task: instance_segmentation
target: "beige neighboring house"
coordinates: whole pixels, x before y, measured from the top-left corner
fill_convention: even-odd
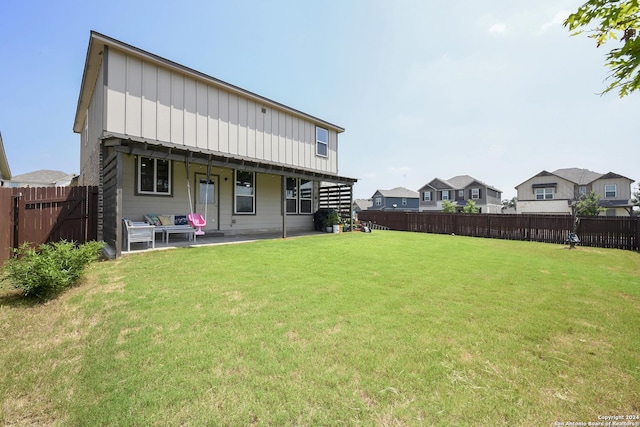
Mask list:
[[[606,210],[600,215],[615,216],[629,216],[633,207],[631,200],[631,185],[634,180],[612,172],[603,174],[586,169],[574,168],[566,168],[549,172],[544,170],[515,187],[517,191],[517,213],[522,214],[532,213],[541,214],[571,214],[571,205],[574,200],[593,191],[600,196],[600,205]]]
[[[442,211],[442,201],[447,200],[457,205],[456,210],[461,211],[470,199],[474,201],[479,213],[502,213],[501,191],[479,180],[468,175],[459,175],[446,180],[438,178],[435,178],[418,190],[420,194],[420,211]]]
[[[60,187],[69,186],[77,175],[55,170],[40,170],[13,176],[10,182],[10,187]]]
[[[4,147],[3,140],[0,132],[0,186],[10,186],[11,173],[8,161]]]
[[[206,217],[206,232],[233,234],[314,230],[313,214],[319,207],[319,189],[323,182],[343,186],[350,193],[356,180],[338,174],[338,135],[345,131],[342,127],[102,34],[91,31],[73,128],[80,137],[80,173],[78,185],[98,185],[101,189],[98,237],[106,242],[119,256],[123,242],[123,219],[142,222],[147,214],[184,216],[193,211]]]

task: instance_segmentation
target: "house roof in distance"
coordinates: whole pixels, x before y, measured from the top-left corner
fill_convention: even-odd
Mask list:
[[[12,177],[11,181],[26,185],[35,185],[39,184],[46,185],[54,185],[61,181],[70,180],[76,175],[60,171],[52,170],[39,170],[14,176]]]
[[[384,197],[410,198],[419,198],[419,193],[415,191],[402,187],[397,187],[389,190],[379,189],[375,192]]]

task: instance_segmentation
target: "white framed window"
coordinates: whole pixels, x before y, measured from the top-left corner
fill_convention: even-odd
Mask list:
[[[381,197],[377,197],[373,200],[375,200],[375,205],[377,206],[381,206],[382,204],[382,199]]]
[[[472,200],[476,200],[480,198],[480,189],[478,188],[472,188],[471,191],[471,196]]]
[[[299,184],[299,214],[311,214],[313,205],[313,188],[314,184],[312,180],[300,179]]]
[[[426,201],[431,201],[431,191],[425,191],[423,194],[423,200]]]
[[[579,195],[586,195],[587,193],[587,187],[585,186],[580,186],[579,185],[578,190]]]
[[[171,195],[171,166],[170,161],[157,159],[148,157],[139,156],[137,160],[137,185],[136,189],[138,194],[160,195],[167,196]]]
[[[604,194],[605,198],[615,198],[617,195],[617,189],[615,184],[608,184],[604,186]]]
[[[255,172],[241,171],[235,170],[234,203],[234,214],[255,214],[256,210],[255,197]]]
[[[316,127],[316,155],[324,157],[328,157],[328,130],[320,127]]]
[[[458,198],[460,199],[464,199],[464,190],[458,190]]]
[[[551,187],[545,187],[543,188],[536,188],[535,190],[535,194],[536,200],[546,200],[553,199],[553,188]]]
[[[447,189],[446,191],[442,191],[442,200],[449,200],[449,192]]]

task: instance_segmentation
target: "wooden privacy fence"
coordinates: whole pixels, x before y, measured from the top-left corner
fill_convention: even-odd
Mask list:
[[[20,188],[0,188],[0,264],[12,255],[12,249],[16,248],[25,242],[40,244],[62,240],[73,241],[81,243],[97,239],[98,187],[22,187]]]
[[[358,213],[359,219],[386,226],[393,230],[462,235],[467,236],[532,241],[550,243],[565,243],[569,232],[574,228],[571,215],[532,215],[510,214],[473,214],[430,212],[405,212],[363,211]],[[577,231],[581,245],[587,246],[640,251],[640,217],[602,217],[579,217]]]

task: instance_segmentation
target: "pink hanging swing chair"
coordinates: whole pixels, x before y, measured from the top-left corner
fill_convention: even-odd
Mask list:
[[[202,214],[195,212],[191,212],[187,215],[187,219],[190,224],[193,228],[196,228],[195,235],[203,235],[206,233],[201,229],[206,226],[207,207],[208,203],[207,196],[208,198],[209,174],[209,167],[208,169],[205,194],[205,211],[204,218]],[[185,164],[187,179],[187,189],[189,200],[189,210],[193,206],[191,197],[191,193],[189,177],[188,166],[188,161],[189,160],[185,159]]]

